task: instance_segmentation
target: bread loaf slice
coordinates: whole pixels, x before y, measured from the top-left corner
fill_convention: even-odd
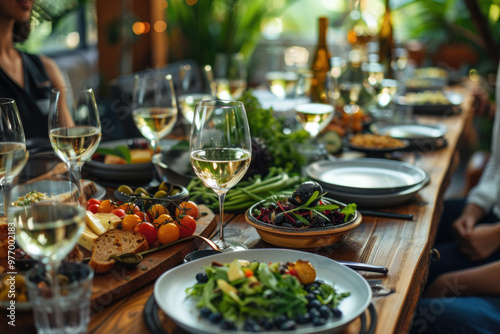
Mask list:
[[[149,249],[149,245],[145,237],[141,233],[120,229],[112,229],[102,234],[93,242],[92,253],[89,265],[93,268],[96,273],[104,273],[110,271],[116,261],[109,257],[113,255],[118,255],[126,253],[136,253],[148,250]]]

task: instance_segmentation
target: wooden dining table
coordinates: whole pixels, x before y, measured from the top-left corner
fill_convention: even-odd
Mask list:
[[[373,298],[373,304],[377,313],[376,334],[407,333],[410,328],[413,315],[425,284],[429,265],[433,258],[432,245],[439,219],[442,212],[444,194],[459,161],[458,148],[471,129],[473,112],[473,83],[466,80],[450,89],[463,95],[464,99],[459,113],[450,115],[428,116],[419,115],[415,116],[418,121],[424,123],[442,123],[447,129],[445,136],[446,145],[438,149],[427,147],[401,155],[399,159],[412,163],[426,171],[430,177],[430,183],[423,188],[408,202],[393,206],[381,208],[379,210],[413,215],[413,220],[406,220],[365,216],[359,226],[346,234],[342,240],[330,246],[307,251],[322,255],[334,260],[358,262],[388,267],[388,274],[382,274],[360,271],[359,273],[368,280],[380,280],[381,284],[395,292],[386,296]],[[153,280],[107,306],[94,309],[87,333],[148,333],[143,313],[146,303],[153,292],[155,281]],[[225,235],[242,242],[250,248],[277,248],[262,240],[255,229],[246,222],[243,214],[225,214]],[[15,332],[24,333],[35,332],[31,312],[17,314]],[[166,333],[187,333],[160,310],[158,316]],[[344,329],[341,333],[360,333],[361,321],[356,319]],[[180,264],[182,258],[178,257],[175,264]]]

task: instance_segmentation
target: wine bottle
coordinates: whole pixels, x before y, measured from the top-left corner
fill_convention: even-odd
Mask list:
[[[393,29],[391,17],[390,0],[386,0],[385,3],[386,7],[384,16],[379,34],[379,62],[383,65],[386,78],[394,78],[394,72],[391,63],[393,59],[392,53],[393,53],[394,42],[393,39]]]
[[[326,74],[331,70],[330,61],[332,55],[329,50],[327,44],[327,39],[328,19],[325,17],[319,17],[318,34],[318,43],[312,61],[311,68],[312,74],[310,92],[311,102],[328,103],[325,99],[325,92]]]
[[[375,39],[377,32],[375,24],[375,18],[370,15],[369,13],[363,12],[364,4],[364,0],[350,0],[350,6],[351,10],[346,20],[343,25],[347,33],[347,40],[353,49],[359,50],[363,59],[365,58],[367,50],[366,49],[368,44]]]

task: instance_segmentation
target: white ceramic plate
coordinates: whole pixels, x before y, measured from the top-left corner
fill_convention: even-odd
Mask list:
[[[401,204],[407,202],[416,195],[416,193],[428,184],[430,178],[426,178],[424,182],[413,187],[402,191],[390,194],[354,194],[343,192],[341,192],[324,187],[324,191],[328,192],[329,197],[334,198],[345,203],[356,203],[360,207],[387,207]]]
[[[376,134],[385,135],[395,138],[412,140],[431,139],[438,139],[443,137],[447,130],[446,126],[441,123],[431,124],[407,123],[394,123],[383,121],[377,122],[370,125],[370,131]]]
[[[200,319],[199,312],[196,307],[196,302],[192,299],[186,299],[185,289],[196,283],[195,275],[203,271],[202,266],[209,265],[214,261],[223,263],[232,262],[234,258],[263,262],[289,261],[294,262],[300,259],[309,260],[316,269],[318,279],[334,285],[338,292],[348,292],[352,294],[341,302],[339,308],[342,312],[342,317],[338,319],[331,319],[323,326],[315,327],[311,324],[299,326],[293,333],[298,334],[324,334],[338,332],[363,313],[370,303],[372,296],[371,290],[366,280],[357,273],[332,260],[322,256],[310,253],[293,250],[275,249],[257,249],[244,251],[219,254],[197,260],[181,265],[166,272],[155,282],[154,293],[155,299],[161,309],[181,327],[191,333],[200,334],[207,334],[226,333],[217,326],[204,319]],[[276,334],[289,332],[273,331],[260,333]]]
[[[419,167],[403,162],[384,159],[368,158],[362,158],[360,159],[338,160],[334,161],[326,160],[316,162],[311,164],[306,167],[306,175],[319,183],[323,186],[331,190],[353,194],[393,194],[413,187],[422,183],[427,178],[427,173]]]

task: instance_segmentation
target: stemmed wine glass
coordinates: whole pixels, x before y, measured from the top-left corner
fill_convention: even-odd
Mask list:
[[[150,71],[141,76],[137,75],[135,78],[135,83],[133,93],[133,117],[135,124],[143,136],[150,141],[154,154],[161,152],[159,144],[160,139],[166,136],[172,131],[177,119],[178,111],[174,88],[172,75],[154,71]]]
[[[101,127],[99,114],[94,94],[91,88],[80,90],[74,90],[68,87],[52,89],[49,108],[49,135],[52,146],[56,153],[68,166],[70,173],[81,189],[81,171],[84,163],[91,158],[100,143],[101,135]]]
[[[247,75],[243,53],[238,53],[230,54],[218,53],[215,58],[214,71],[216,90],[216,94],[217,98],[227,100],[240,98],[243,94],[247,87]]]
[[[0,98],[0,186],[2,189],[3,194],[5,197],[5,187],[8,178],[15,177],[24,166],[28,157],[28,153],[26,150],[26,142],[23,128],[15,100],[8,98]],[[7,163],[11,163],[9,175],[7,173]]]
[[[192,67],[188,64],[180,66],[180,82],[178,102],[178,106],[184,118],[191,124],[193,120],[194,111],[197,103],[203,100],[210,100],[216,98],[210,91],[210,89],[206,90],[202,85],[195,87],[192,83],[194,75]]]
[[[45,270],[51,294],[49,302],[43,306],[50,319],[46,321],[55,330],[62,332],[74,321],[74,315],[69,314],[61,303],[59,281],[57,271],[62,261],[75,246],[81,235],[85,226],[85,194],[81,191],[80,182],[71,175],[70,165],[60,162],[56,165],[52,164],[50,170],[46,171],[46,165],[41,165],[34,155],[29,157],[25,168],[21,170],[18,176],[10,178],[4,200],[9,224],[15,226],[16,241],[23,250],[34,260],[40,261]],[[24,154],[20,151],[14,152],[12,162],[22,158]],[[9,168],[19,169],[15,164],[7,164],[7,174],[9,174]]]
[[[202,181],[218,195],[220,216],[219,225],[219,240],[215,243],[224,251],[230,251],[247,249],[241,243],[225,240],[223,232],[224,210],[224,202],[226,194],[245,174],[250,164],[251,158],[251,137],[246,113],[243,103],[239,101],[216,100],[200,101],[196,107],[191,131],[190,144],[190,151],[191,163],[196,174]]]

